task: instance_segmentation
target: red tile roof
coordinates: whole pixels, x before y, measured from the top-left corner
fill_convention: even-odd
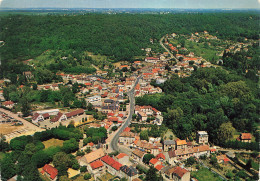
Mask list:
[[[111,82],[108,80],[103,80],[103,82],[108,84],[109,83]]]
[[[186,145],[187,144],[186,140],[176,140],[176,144],[179,145]]]
[[[143,73],[144,77],[146,75],[155,75],[152,73]]]
[[[12,101],[6,101],[2,104],[5,106],[11,105],[15,103]]]
[[[54,179],[58,174],[58,170],[50,165],[49,164],[45,164],[43,168],[43,171],[48,173],[49,174],[51,179]]]
[[[149,162],[154,165],[159,161],[160,160],[158,160],[154,158],[152,158]]]
[[[121,114],[118,114],[118,117],[123,117],[125,115]]]
[[[161,158],[165,160],[165,155],[161,153],[159,153],[156,157],[156,159],[160,159]]]
[[[153,111],[157,113],[158,112],[159,112],[156,108],[152,108]]]
[[[86,86],[91,86],[93,84],[89,83],[85,83]]]
[[[121,153],[117,155],[116,158],[119,159],[124,158],[122,157],[128,156],[128,155],[124,153]]]
[[[176,167],[175,167],[169,170],[170,171],[174,173],[180,178],[182,178],[184,174],[188,172],[187,170],[178,166]]]
[[[57,122],[63,114],[60,112],[59,112],[56,116],[49,121],[53,122]]]
[[[94,170],[103,166],[103,164],[99,159],[98,161],[92,162],[90,165],[93,170]]]
[[[100,90],[102,90],[102,87],[100,86],[97,88]]]
[[[131,130],[131,128],[127,127],[122,131],[125,132],[130,132]]]
[[[112,158],[109,156],[107,155],[103,157],[102,156],[101,160],[112,167],[118,171],[120,171],[118,170],[122,167],[122,163],[121,165],[120,163],[116,161]]]
[[[39,115],[41,114],[35,113],[32,118],[32,120],[34,120],[38,118],[38,116],[41,116]]]
[[[114,116],[114,113],[111,112],[111,113],[106,114],[109,116]]]
[[[69,118],[73,116],[80,115],[78,114],[83,114],[84,113],[84,109],[78,109],[76,110],[66,114],[67,118]]]
[[[241,139],[244,140],[251,140],[252,139],[252,135],[249,133],[241,133]]]
[[[88,146],[92,146],[91,147],[95,145],[93,144],[95,143],[92,142],[88,143]]]
[[[162,165],[157,165],[155,168],[159,171],[165,166]]]
[[[229,162],[229,159],[228,158],[224,158],[223,161],[225,162]]]
[[[47,118],[51,116],[47,113],[46,113],[42,115],[44,118]]]
[[[108,118],[109,121],[118,122],[118,118],[116,117],[112,117]]]

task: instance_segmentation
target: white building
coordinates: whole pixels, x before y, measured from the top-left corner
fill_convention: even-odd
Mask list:
[[[87,100],[87,102],[92,103],[93,103],[101,101],[101,96],[91,96],[93,97],[88,97]]]

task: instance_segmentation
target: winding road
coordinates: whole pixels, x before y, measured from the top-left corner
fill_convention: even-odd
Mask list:
[[[124,123],[119,129],[112,139],[111,144],[110,142],[112,150],[117,151],[119,150],[118,145],[119,136],[123,131],[125,128],[129,126],[131,122],[132,116],[134,114],[135,104],[135,88],[139,81],[142,77],[143,76],[139,76],[135,82],[132,88],[127,94],[129,97],[130,104],[130,108],[127,120]]]

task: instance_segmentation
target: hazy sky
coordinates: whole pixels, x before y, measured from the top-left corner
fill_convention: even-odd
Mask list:
[[[247,8],[260,9],[260,0],[0,0],[0,7],[19,8],[39,8],[43,7],[60,8],[195,8],[193,9],[202,8],[206,9],[219,8]]]

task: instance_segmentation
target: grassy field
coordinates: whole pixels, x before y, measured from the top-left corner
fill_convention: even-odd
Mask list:
[[[200,56],[207,60],[207,61],[211,61],[213,57],[217,58],[219,57],[215,55],[219,53],[222,51],[217,51],[215,47],[211,46],[207,47],[204,46],[204,43],[197,43],[186,40],[185,43],[185,49],[186,47],[189,51],[194,52],[194,53],[196,56]]]
[[[173,133],[171,129],[168,129],[163,138],[166,140],[170,139],[171,136],[172,134],[173,140],[175,140],[177,137]],[[166,139],[165,138],[166,138]]]
[[[222,181],[222,179],[217,176],[216,176],[210,171],[206,168],[204,168],[200,169],[200,170],[196,172],[192,172],[191,175],[200,181]]]
[[[61,140],[52,138],[52,139],[45,141],[43,143],[45,147],[45,149],[46,149],[52,146],[63,146],[63,142],[65,141]]]

